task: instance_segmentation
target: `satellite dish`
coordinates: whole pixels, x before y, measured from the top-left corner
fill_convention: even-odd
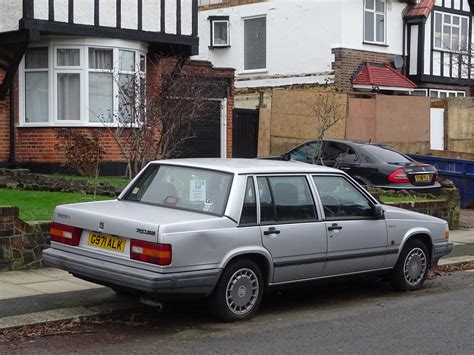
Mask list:
[[[402,56],[400,55],[395,55],[393,60],[395,68],[400,69],[402,68],[404,64],[404,60]]]

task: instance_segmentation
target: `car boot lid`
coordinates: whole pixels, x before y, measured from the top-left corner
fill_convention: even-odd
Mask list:
[[[54,222],[101,233],[131,238],[154,242],[158,242],[158,230],[160,226],[195,221],[201,221],[208,220],[215,217],[204,214],[133,202],[117,200],[104,201],[63,205],[56,207],[54,214]]]

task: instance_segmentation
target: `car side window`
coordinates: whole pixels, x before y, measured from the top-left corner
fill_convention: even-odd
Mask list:
[[[341,144],[344,150],[344,152],[342,155],[342,162],[343,164],[352,165],[359,164],[359,159],[357,155],[353,149],[351,147],[344,144]]]
[[[259,195],[260,203],[260,215],[261,223],[269,223],[276,222],[275,210],[272,196],[268,182],[266,177],[258,177],[257,179]]]
[[[240,221],[240,225],[255,225],[257,222],[257,213],[255,189],[253,179],[252,177],[247,177],[247,183],[245,193],[245,197],[244,199],[242,212]]]
[[[369,200],[342,176],[313,176],[325,213],[326,219],[330,220],[339,219],[349,219],[373,217],[373,212],[372,205]]]
[[[307,180],[304,176],[292,176],[290,177],[277,177],[259,178],[259,187],[261,210],[261,221],[264,223],[275,221],[280,223],[291,222],[300,222],[316,220],[316,213],[314,204]],[[268,192],[270,195],[270,201],[268,198]]]
[[[311,142],[297,148],[292,151],[291,150],[290,156],[292,160],[303,161],[312,161],[312,160],[315,156],[320,145],[320,142]]]
[[[330,166],[340,166],[342,162],[342,164],[346,164],[353,165],[359,163],[359,160],[354,150],[349,146],[345,144],[337,142],[326,142],[322,156],[322,159],[325,165]]]

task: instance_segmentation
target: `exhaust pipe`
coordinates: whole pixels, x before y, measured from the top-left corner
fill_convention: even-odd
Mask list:
[[[140,296],[139,299],[142,304],[153,307],[154,308],[158,311],[160,312],[163,310],[163,306],[162,304],[158,299],[147,296]]]

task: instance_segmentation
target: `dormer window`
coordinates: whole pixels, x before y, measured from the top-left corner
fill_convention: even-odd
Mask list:
[[[386,42],[386,0],[364,0],[364,42],[372,44],[379,44],[384,45]]]
[[[210,22],[210,29],[211,39],[210,48],[221,48],[230,47],[229,19],[229,16],[212,16],[208,18]]]

